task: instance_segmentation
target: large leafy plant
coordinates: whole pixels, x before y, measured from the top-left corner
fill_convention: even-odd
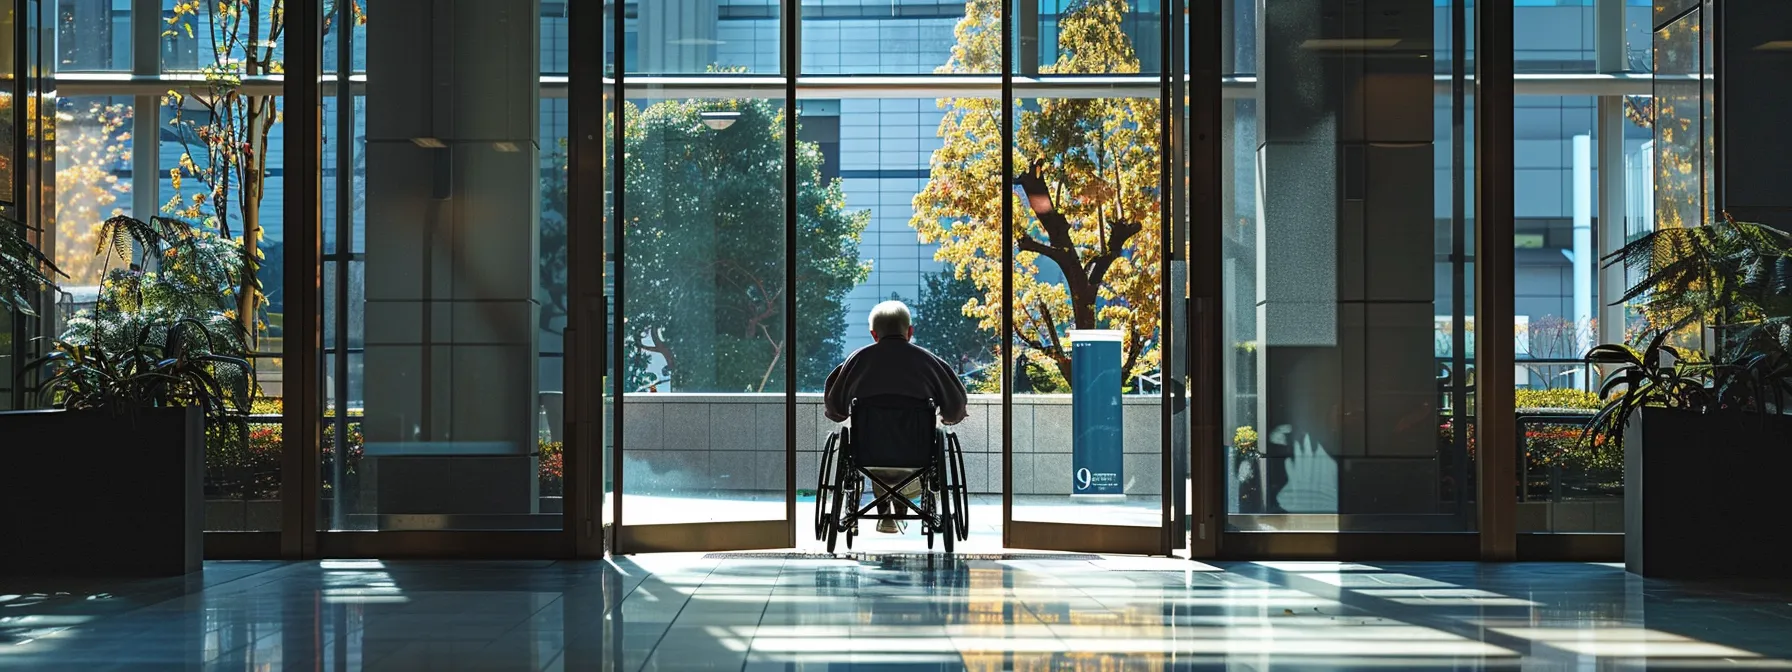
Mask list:
[[[57,341],[52,352],[26,365],[25,370],[46,369],[49,373],[38,389],[48,402],[70,410],[102,410],[126,416],[144,408],[198,407],[214,420],[235,421],[248,408],[252,376],[248,362],[240,358],[216,353],[218,346],[205,326],[196,320],[186,319],[163,325],[159,336],[147,326],[138,329],[124,349]],[[221,376],[220,371],[235,371],[235,376]],[[112,342],[111,338],[100,338],[100,343]]]
[[[24,223],[8,218],[0,217],[0,310],[8,310],[29,315],[33,314],[31,295],[53,285],[55,276],[62,275],[50,258],[43,254],[27,237],[28,228]]]
[[[106,220],[100,228],[98,255],[104,257],[104,280],[94,306],[71,317],[49,353],[25,366],[20,375],[41,370],[45,376],[35,388],[49,403],[73,410],[107,410],[125,415],[142,408],[197,406],[214,420],[238,424],[254,389],[253,371],[243,356],[245,335],[233,318],[231,292],[240,279],[240,260],[234,242],[180,220],[154,217],[147,221],[121,216]],[[112,259],[141,261],[111,269]]]
[[[147,221],[122,216],[109,219],[103,224],[99,254],[108,258],[104,279],[93,307],[69,318],[61,338],[76,345],[103,346],[116,351],[132,346],[131,339],[146,328],[156,343],[166,336],[168,326],[181,322],[196,322],[204,328],[209,338],[203,342],[209,353],[246,355],[248,336],[236,318],[233,295],[243,273],[239,244],[205,228],[178,219],[154,217]],[[111,258],[127,259],[134,248],[146,263],[111,269]]]
[[[1739,222],[1728,217],[1705,226],[1658,229],[1631,242],[1605,258],[1606,266],[1623,266],[1632,277],[1639,277],[1618,303],[1637,301],[1647,322],[1644,337],[1679,332],[1702,325],[1714,328],[1720,337],[1712,353],[1719,359],[1734,359],[1749,351],[1785,351],[1792,342],[1792,234],[1761,224]]]
[[[1643,333],[1648,343],[1640,350],[1624,344],[1605,344],[1590,350],[1587,361],[1609,367],[1600,395],[1608,400],[1582,435],[1582,441],[1598,448],[1621,445],[1626,425],[1636,410],[1650,405],[1704,413],[1719,410],[1782,413],[1792,385],[1792,234],[1762,225],[1727,218],[1706,226],[1659,229],[1632,242],[1605,258],[1608,266],[1622,266],[1639,278],[1619,302],[1638,301],[1648,326]],[[1717,338],[1707,352],[1674,344],[1699,327],[1709,327]]]

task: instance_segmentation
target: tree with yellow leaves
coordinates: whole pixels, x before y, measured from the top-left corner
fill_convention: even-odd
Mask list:
[[[259,317],[265,302],[261,281],[263,228],[261,207],[265,192],[269,136],[281,117],[278,94],[249,94],[242,89],[245,79],[283,74],[284,0],[175,0],[162,37],[200,41],[200,53],[211,53],[210,61],[200,64],[205,86],[186,92],[170,90],[164,98],[184,151],[177,166],[170,171],[173,191],[162,210],[170,216],[207,223],[224,238],[239,243],[242,259],[241,285],[233,289],[237,324],[252,350],[261,329]],[[367,20],[358,0],[344,0],[356,25]],[[325,33],[332,29],[336,2],[325,2]],[[183,189],[187,178],[196,183],[196,192],[189,194]]]
[[[949,98],[938,101],[946,113],[938,131],[945,145],[933,155],[929,183],[915,198],[911,224],[923,242],[940,244],[935,256],[975,283],[982,294],[966,303],[963,311],[991,332],[1001,329],[1003,305],[1012,312],[1019,355],[1054,365],[1067,379],[1070,366],[1069,329],[1113,328],[1122,332],[1124,371],[1128,381],[1157,367],[1160,312],[1161,243],[1159,101],[1154,98],[1042,99],[1015,103],[1012,153],[1016,176],[1001,176],[1003,143],[1001,102],[987,98]],[[1139,73],[1141,64],[1121,21],[1129,9],[1126,0],[1080,0],[1059,22],[1060,57],[1041,72],[1058,75]],[[988,73],[1000,71],[1002,24],[1000,0],[970,0],[956,29],[957,43],[941,73]],[[1012,199],[1013,217],[1013,295],[1003,293],[1004,249],[1002,235],[1004,198]]]

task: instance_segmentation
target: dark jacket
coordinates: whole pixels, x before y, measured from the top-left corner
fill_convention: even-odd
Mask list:
[[[825,416],[836,422],[846,421],[852,399],[886,395],[894,395],[933,400],[944,423],[955,424],[967,416],[967,392],[961,381],[948,364],[927,350],[902,338],[891,336],[855,351],[828,376],[825,389]]]

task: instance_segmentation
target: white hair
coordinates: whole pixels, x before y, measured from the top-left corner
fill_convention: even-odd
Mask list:
[[[892,335],[907,338],[911,324],[911,316],[909,308],[903,302],[891,300],[877,304],[870,313],[869,320],[869,325],[872,332],[880,337]]]

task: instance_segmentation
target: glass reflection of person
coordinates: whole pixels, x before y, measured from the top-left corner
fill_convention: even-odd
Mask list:
[[[846,422],[852,399],[888,395],[933,400],[944,424],[955,425],[968,417],[967,392],[961,380],[945,361],[924,348],[913,343],[914,329],[908,307],[900,301],[886,301],[875,306],[869,316],[870,332],[875,342],[854,352],[829,375],[825,387],[825,416],[835,422]],[[906,469],[882,470],[873,468],[868,470],[886,484],[894,485],[906,476]],[[883,520],[878,525],[879,532],[894,533],[901,531],[897,520]],[[901,493],[912,499],[919,497],[921,484],[918,478]],[[879,506],[881,515],[890,513],[888,503]]]

